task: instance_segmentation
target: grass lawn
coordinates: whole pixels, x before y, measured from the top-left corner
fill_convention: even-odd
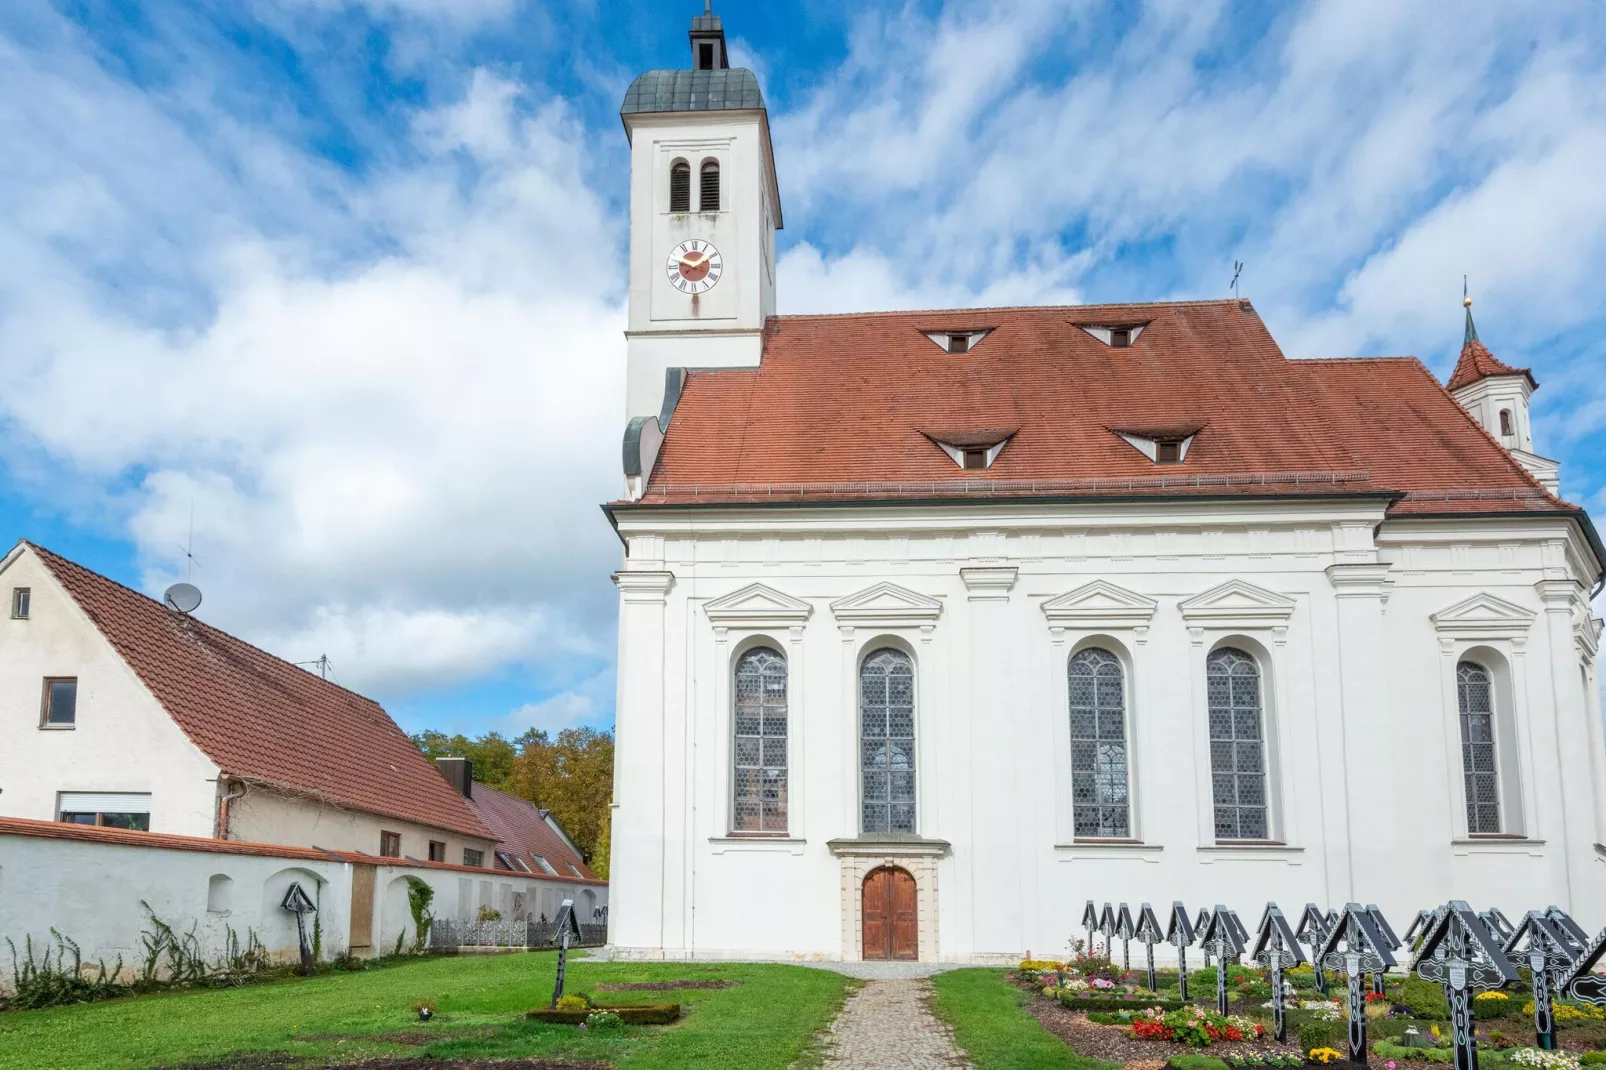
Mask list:
[[[932,980],[936,991],[935,1012],[953,1026],[956,1043],[970,1056],[978,1070],[1115,1070],[1119,1064],[1079,1056],[1043,1027],[1024,1009],[1030,996],[1009,982],[1003,969],[964,969],[939,974]]]
[[[831,972],[795,966],[649,963],[594,963],[571,957],[566,990],[609,1003],[682,1002],[683,1021],[671,1027],[632,1027],[606,1033],[528,1022],[521,1013],[551,1000],[555,952],[499,956],[433,958],[368,972],[331,975],[238,989],[180,992],[54,1009],[0,1014],[0,1068],[143,1068],[184,1064],[241,1052],[282,1051],[301,1057],[344,1060],[377,1055],[429,1055],[488,1059],[538,1056],[606,1060],[627,1068],[720,1067],[783,1070],[808,1048],[813,1034],[828,1023],[844,997],[849,979]],[[716,978],[742,982],[726,990],[595,993],[595,983]],[[429,1025],[420,1025],[412,1006],[423,999],[435,1003],[438,1013]]]

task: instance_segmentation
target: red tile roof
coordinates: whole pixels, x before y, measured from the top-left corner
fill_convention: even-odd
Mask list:
[[[1375,495],[1394,499],[1394,512],[1507,512],[1576,510],[1554,498],[1471,419],[1418,361],[1408,358],[1300,362],[1287,360],[1247,300],[1132,305],[781,317],[769,321],[760,368],[690,370],[644,497],[643,505],[1035,496]],[[948,436],[1018,429],[988,470],[962,470],[927,436],[938,427]],[[1156,465],[1110,429],[1199,429],[1183,464]],[[980,323],[996,328],[967,355],[949,355],[922,334]],[[1106,346],[1076,324],[1149,324],[1129,349]]]
[[[193,743],[228,775],[312,796],[343,806],[488,840],[494,838],[479,818],[376,702],[340,687],[193,618],[181,617],[156,601],[36,545],[28,544]]]
[[[0,834],[95,843],[142,848],[177,850],[217,854],[394,866],[414,869],[423,868],[485,875],[489,867],[472,867],[443,862],[369,855],[359,852],[331,850],[157,833],[17,818],[0,817]],[[540,873],[529,874],[536,879],[575,881],[571,875],[554,877]],[[607,883],[591,877],[585,882],[603,885]]]
[[[1496,358],[1483,343],[1474,337],[1466,341],[1446,388],[1453,391],[1486,378],[1500,376],[1525,376],[1532,388],[1538,386],[1530,369],[1513,367]]]
[[[480,783],[474,783],[470,803],[497,838],[497,850],[519,857],[537,874],[542,873],[533,856],[545,857],[562,877],[573,878],[568,866],[575,865],[584,879],[596,879],[581,857],[548,823],[545,811],[526,800]]]

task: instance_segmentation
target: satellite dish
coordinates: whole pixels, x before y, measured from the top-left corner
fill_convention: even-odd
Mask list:
[[[171,609],[181,614],[188,615],[198,608],[202,601],[202,592],[195,586],[186,582],[180,582],[169,587],[164,594],[164,602]]]

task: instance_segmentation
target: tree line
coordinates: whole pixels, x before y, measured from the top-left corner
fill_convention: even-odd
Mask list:
[[[581,850],[590,868],[603,880],[608,877],[614,741],[611,733],[588,728],[569,728],[552,737],[545,731],[532,729],[510,739],[494,731],[477,738],[428,730],[411,736],[412,742],[430,760],[445,756],[462,756],[471,760],[473,780],[527,800],[552,813]]]

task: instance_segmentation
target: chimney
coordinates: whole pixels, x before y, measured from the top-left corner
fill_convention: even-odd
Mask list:
[[[472,798],[472,764],[471,759],[459,756],[448,756],[435,759],[435,765],[449,783],[466,798]]]

